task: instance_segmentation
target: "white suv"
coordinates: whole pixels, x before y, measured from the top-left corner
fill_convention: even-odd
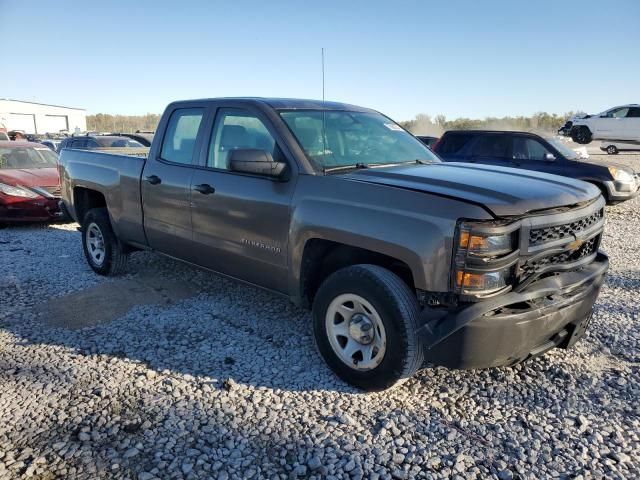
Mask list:
[[[640,105],[636,104],[630,104],[612,108],[596,115],[588,115],[582,118],[574,118],[573,121],[570,134],[573,141],[580,144],[587,144],[594,140],[607,140],[640,142]]]

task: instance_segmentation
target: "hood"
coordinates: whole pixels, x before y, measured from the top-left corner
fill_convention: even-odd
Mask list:
[[[590,114],[578,114],[569,118],[570,121],[574,121],[575,120],[591,118],[594,115]]]
[[[343,176],[351,180],[385,185],[451,197],[483,206],[495,216],[519,216],[528,212],[578,204],[591,201],[600,195],[599,189],[594,185],[570,178],[530,171],[504,167],[464,163],[444,162],[435,164],[371,168],[354,171]]]
[[[635,170],[631,166],[619,163],[605,159],[601,160],[599,159],[597,160],[589,158],[581,158],[576,160],[574,160],[580,163],[584,163],[590,165],[601,167],[605,169],[609,167],[614,167],[619,170],[625,171],[632,175],[635,175]]]
[[[11,185],[19,185],[29,187],[51,187],[60,185],[59,174],[58,169],[54,167],[49,168],[17,169],[0,169],[0,182]]]

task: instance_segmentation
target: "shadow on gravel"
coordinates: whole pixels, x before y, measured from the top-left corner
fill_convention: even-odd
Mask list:
[[[311,321],[309,313],[292,305],[288,300],[258,289],[227,280],[210,273],[155,254],[140,252],[132,255],[127,275],[107,280],[92,273],[83,259],[78,231],[36,227],[3,230],[21,235],[1,236],[0,252],[13,255],[9,268],[9,280],[2,283],[8,303],[14,303],[8,314],[0,315],[0,327],[19,336],[23,344],[43,344],[63,346],[83,355],[107,355],[145,364],[151,369],[204,378],[219,385],[229,378],[238,383],[294,391],[328,390],[355,391],[333,376],[316,352],[311,333]],[[52,262],[48,242],[31,243],[24,240],[24,234],[54,234],[57,244],[69,244],[69,251],[60,252]],[[52,265],[35,270],[29,275],[19,274],[20,266],[48,256]],[[55,285],[59,272],[81,269],[82,278],[75,287],[73,278],[67,278],[63,285]],[[96,281],[86,288],[78,290],[88,280]]]
[[[623,288],[636,291],[640,291],[640,271],[613,272],[609,271],[606,277],[606,284],[610,286]]]

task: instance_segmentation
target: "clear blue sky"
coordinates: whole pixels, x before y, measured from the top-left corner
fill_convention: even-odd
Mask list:
[[[523,115],[541,111],[561,113],[578,109],[594,113],[617,104],[640,101],[640,1],[489,1],[275,1],[84,1],[0,0],[0,44],[4,53],[0,75],[0,98],[14,98],[88,108],[90,113],[138,114],[161,111],[171,99],[224,96],[275,96],[321,98],[320,48],[325,47],[327,99],[349,102],[381,110],[397,120],[411,119],[416,113],[445,114],[448,118]]]

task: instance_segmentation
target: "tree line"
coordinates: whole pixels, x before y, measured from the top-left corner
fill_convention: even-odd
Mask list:
[[[86,122],[88,131],[101,132],[108,132],[113,133],[117,132],[132,133],[138,130],[143,131],[155,131],[161,116],[160,114],[148,113],[145,115],[134,116],[130,115],[115,115],[99,113],[94,115],[87,115]]]
[[[483,119],[459,118],[449,120],[443,115],[437,115],[433,117],[427,114],[418,114],[414,119],[398,122],[405,128],[415,134],[439,136],[446,130],[459,129],[485,129],[535,131],[550,133],[555,133],[574,112],[569,112],[563,115],[551,114],[544,112],[540,112],[530,116],[504,117],[487,117]],[[152,113],[138,116],[116,115],[99,113],[86,116],[88,131],[107,132],[134,132],[138,130],[145,131],[155,131],[161,115]]]
[[[556,133],[559,128],[565,124],[567,118],[573,116],[577,112],[568,112],[562,115],[540,112],[530,116],[502,117],[487,117],[483,119],[457,118],[449,121],[444,115],[431,116],[427,114],[418,114],[414,119],[399,122],[404,128],[417,135],[425,135],[440,136],[445,130],[464,129],[477,129],[510,130],[549,133]]]

